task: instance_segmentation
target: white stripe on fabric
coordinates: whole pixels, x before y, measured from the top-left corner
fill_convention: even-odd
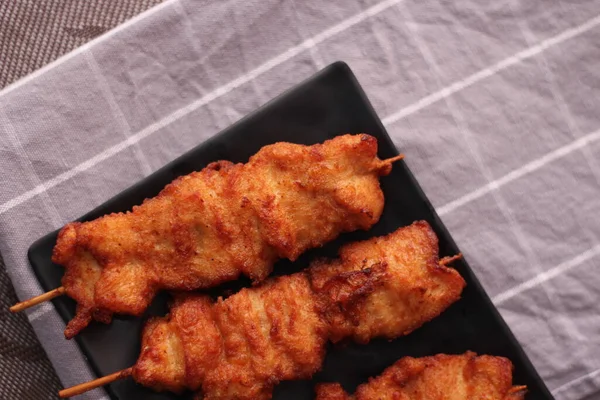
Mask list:
[[[571,135],[574,139],[581,136],[581,132],[575,121],[563,94],[559,89],[552,71],[544,54],[535,60],[543,72],[555,102],[558,104],[560,111],[564,118],[569,128]],[[598,184],[600,185],[600,170],[594,157],[591,151],[588,147],[583,147],[582,152],[587,163]],[[537,39],[526,21],[519,21],[519,25],[525,39],[528,44],[536,43]],[[514,11],[515,1],[510,3]],[[558,6],[562,8],[562,4]]]
[[[561,158],[600,139],[600,129],[580,138],[520,167],[499,178],[488,183],[484,186],[472,191],[471,192],[436,209],[439,216],[445,215],[513,181],[521,177],[537,170],[549,163]]]
[[[535,267],[536,274],[541,274],[543,271],[536,254],[533,250],[529,240],[508,206],[502,194],[497,191],[492,191],[491,193],[494,200],[502,214],[508,222],[512,232],[522,250],[525,252],[527,260],[531,266]],[[480,171],[488,182],[492,181],[493,177],[480,154],[477,147],[471,139],[473,135],[461,110],[457,105],[453,97],[446,97],[445,101],[455,123],[468,148],[469,152],[475,161]],[[438,76],[443,76],[443,72],[438,65],[433,55],[429,50],[428,46],[421,38],[416,25],[413,21],[408,9],[401,7],[401,11],[407,17],[409,29],[414,33],[414,37],[426,61],[434,71],[436,76],[436,81],[440,86]],[[570,325],[567,330],[576,337],[577,331]],[[475,57],[471,50],[468,46],[466,49],[469,57]],[[548,294],[551,302],[555,305],[555,299]],[[543,285],[542,290],[547,290]]]
[[[600,24],[600,15],[599,15],[578,26],[570,28],[559,34],[544,40],[534,46],[528,48],[495,64],[473,74],[462,80],[456,82],[411,104],[388,116],[383,119],[384,125],[390,125],[433,104],[469,87],[482,80],[490,77],[499,72],[547,50],[547,49],[586,32]]]
[[[545,54],[541,53],[540,56],[535,58],[535,63],[542,72],[550,90],[555,103],[559,106],[560,112],[567,124],[571,136],[574,140],[581,136],[581,133],[571,114],[569,107],[566,102],[563,95],[555,81],[554,76],[548,64]],[[529,46],[539,41],[530,28],[526,20],[518,20],[518,24],[522,34]],[[559,320],[566,326],[567,331],[571,333],[574,340],[587,340],[581,333],[573,319],[566,317]],[[591,152],[589,146],[585,146],[580,150],[598,184],[600,183]],[[554,301],[554,295],[551,301],[556,304],[555,310],[559,312],[564,316],[569,315],[562,301]],[[540,286],[545,280],[543,279],[537,280],[534,278],[533,286]],[[510,6],[516,16],[515,1],[511,1]],[[600,243],[598,237],[594,234],[594,243]],[[546,270],[537,275],[540,277],[546,275]]]
[[[4,127],[8,138],[15,151],[25,164],[23,169],[27,172],[27,176],[33,185],[38,185],[42,184],[39,176],[21,143],[13,126],[7,114],[0,109],[0,121]],[[44,193],[42,200],[43,204],[46,208],[51,221],[54,226],[61,226],[64,222],[54,203],[48,194]]]
[[[41,317],[54,309],[51,303],[49,302],[44,302],[29,312],[27,312],[27,317],[30,322],[30,323]]]
[[[128,142],[131,136],[131,128],[126,118],[117,102],[113,93],[105,77],[92,52],[87,50],[83,54],[89,67],[93,71],[101,91],[106,100],[113,115],[122,130],[122,134],[126,142]],[[134,153],[140,166],[140,168],[144,176],[148,175],[153,171],[143,151],[139,145],[135,144],[133,147]]]
[[[585,380],[593,377],[600,374],[600,369],[591,372],[564,384],[552,390],[552,394],[555,395],[558,393],[563,391]]]
[[[227,93],[238,86],[237,82],[248,76],[254,77],[279,64],[271,65],[275,60],[288,54],[290,50],[264,64],[247,74],[214,91],[201,99],[173,113],[132,136],[125,142],[120,143],[112,147],[58,176],[0,205],[1,214],[88,169],[139,141],[154,132],[210,101]],[[530,48],[522,51],[492,66],[478,72],[414,103],[383,119],[384,124],[389,125],[436,102],[441,100],[525,59],[529,58],[551,47],[581,34],[600,24],[600,14],[579,26],[571,28]],[[129,20],[115,29],[83,46],[0,92],[0,96],[30,80],[48,70],[60,64],[69,58],[84,51],[94,43],[101,40],[162,8],[172,1],[178,0],[169,0]],[[372,7],[304,42],[296,47],[301,48],[308,45],[315,46],[320,42],[350,27],[363,20],[368,16],[376,14],[403,0],[394,0],[381,3]]]
[[[547,271],[543,272],[538,275],[507,290],[493,297],[492,300],[494,304],[499,305],[507,300],[516,296],[523,292],[535,287],[570,270],[595,257],[600,255],[600,244],[599,244],[579,255],[554,267]]]
[[[171,4],[180,0],[167,0],[162,2],[122,23],[116,27],[97,37],[68,53],[8,86],[0,91],[0,98],[50,70],[58,66],[95,45],[109,38],[115,34],[144,19],[151,16]]]
[[[238,87],[252,80],[282,63],[355,25],[399,3],[404,0],[388,0],[369,8],[355,15],[324,31],[260,65],[251,71],[220,87],[199,99],[177,110],[133,135],[128,139],[109,148],[86,161],[65,172],[6,202],[0,206],[0,215],[28,200],[67,180],[105,160],[136,143],[164,127],[178,120],[193,111],[226,94]]]

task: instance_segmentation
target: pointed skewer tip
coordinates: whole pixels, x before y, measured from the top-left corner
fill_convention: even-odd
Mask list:
[[[442,258],[439,262],[440,265],[445,266],[455,261],[463,258],[462,254],[461,253],[455,254],[457,255]]]
[[[391,164],[397,161],[401,160],[405,157],[404,154],[399,154],[397,156],[382,160],[382,164]]]
[[[62,286],[57,288],[43,294],[13,305],[9,310],[14,313],[19,312],[36,305],[53,299],[64,294],[66,289]]]
[[[106,376],[87,382],[68,388],[61,390],[58,394],[60,398],[67,398],[75,396],[86,392],[91,390],[111,383],[125,378],[131,376],[133,372],[133,367],[130,367]]]

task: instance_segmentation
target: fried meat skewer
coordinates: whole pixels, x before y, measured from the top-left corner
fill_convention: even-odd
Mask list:
[[[144,329],[140,357],[129,372],[138,383],[156,390],[166,390],[179,393],[187,389],[198,391],[204,400],[229,399],[270,399],[273,387],[280,381],[308,378],[318,371],[324,358],[326,342],[348,339],[363,343],[377,337],[392,339],[407,334],[438,315],[460,297],[465,282],[455,270],[439,263],[437,238],[427,222],[416,222],[389,235],[347,245],[342,248],[338,259],[315,261],[303,272],[268,280],[260,286],[242,290],[226,299],[215,302],[205,295],[183,294],[176,298],[167,317],[150,320]],[[60,392],[60,397],[69,397],[98,386],[95,381]]]
[[[288,143],[278,143],[264,147],[245,164],[236,164],[226,161],[213,162],[203,170],[178,178],[156,196],[129,212],[108,215],[89,222],[67,224],[60,232],[51,259],[66,268],[62,291],[78,302],[76,317],[66,326],[65,337],[71,338],[88,325],[92,319],[109,323],[113,313],[141,316],[159,290],[189,290],[211,287],[236,278],[242,274],[259,283],[269,274],[275,261],[280,258],[295,259],[307,249],[321,246],[344,232],[370,228],[380,218],[384,201],[378,178],[391,172],[391,163],[403,157],[380,160],[377,156],[377,140],[370,135],[361,134],[340,136],[321,144],[306,146]],[[13,307],[14,312],[45,300],[48,294]]]
[[[523,400],[526,390],[526,386],[512,386],[512,364],[507,358],[484,355],[478,356],[470,351],[460,355],[450,355],[440,354],[435,356],[418,358],[404,357],[388,368],[380,375],[359,386],[354,395],[348,395],[338,383],[318,384],[316,400],[390,400],[395,399],[448,400],[469,400],[473,399],[498,400]]]

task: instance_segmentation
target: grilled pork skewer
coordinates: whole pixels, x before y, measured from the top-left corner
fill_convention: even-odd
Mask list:
[[[321,144],[311,146],[283,143],[265,146],[245,164],[236,164],[226,161],[213,162],[203,170],[176,179],[157,196],[128,212],[108,215],[89,222],[68,224],[60,231],[52,260],[66,268],[59,294],[64,292],[78,302],[76,315],[67,326],[64,336],[71,338],[87,326],[92,319],[109,323],[114,313],[141,316],[159,290],[189,290],[211,287],[236,278],[241,274],[248,275],[255,283],[264,280],[278,258],[295,259],[307,249],[321,246],[344,232],[369,228],[380,219],[384,200],[378,178],[391,172],[391,163],[403,156],[381,161],[377,156],[377,140],[370,135],[361,134],[340,136]],[[12,307],[17,311],[47,299],[49,294]]]
[[[507,358],[484,355],[478,356],[472,352],[467,352],[461,355],[446,355],[442,354],[430,357],[417,358],[407,357],[401,359],[378,376],[359,386],[354,395],[348,395],[338,383],[318,385],[316,400],[406,400],[410,399],[433,400],[470,400],[474,399],[497,400],[523,400],[526,390],[526,386],[512,386],[512,364]]]
[[[426,222],[416,222],[389,235],[347,245],[342,248],[338,259],[314,261],[306,271],[269,280],[260,286],[242,290],[226,299],[215,302],[205,295],[184,294],[176,298],[167,317],[150,320],[144,329],[140,357],[133,367],[124,371],[125,376],[130,374],[138,383],[156,390],[166,390],[179,393],[187,389],[200,392],[199,397],[206,400],[227,399],[270,399],[273,387],[280,381],[310,378],[320,367],[324,357],[326,342],[348,339],[363,343],[377,337],[392,339],[407,334],[438,315],[459,298],[465,283],[457,271],[439,263],[437,237]],[[68,397],[101,385],[106,381],[88,383],[60,392],[61,397]]]

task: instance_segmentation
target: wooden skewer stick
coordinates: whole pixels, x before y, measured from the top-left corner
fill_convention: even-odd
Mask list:
[[[391,164],[404,158],[404,154],[400,154],[400,155],[379,161],[373,165],[372,170],[381,170],[386,167],[390,166]]]
[[[56,297],[63,295],[65,292],[65,287],[61,286],[46,293],[18,303],[11,307],[10,306],[10,311],[14,313],[19,312],[36,305],[50,300]]]
[[[526,392],[527,390],[527,386],[523,385],[519,386],[515,386],[510,389],[508,394],[516,394],[522,392]]]
[[[68,388],[62,390],[58,393],[60,398],[67,398],[75,396],[86,392],[91,390],[125,378],[131,376],[133,368],[131,367],[106,376],[87,382]]]
[[[460,252],[459,254],[452,256],[442,258],[439,262],[440,265],[445,266],[450,263],[457,260],[462,259],[463,256]]]
[[[381,162],[382,165],[391,164],[404,158],[404,154],[400,154],[400,155],[383,160]]]

